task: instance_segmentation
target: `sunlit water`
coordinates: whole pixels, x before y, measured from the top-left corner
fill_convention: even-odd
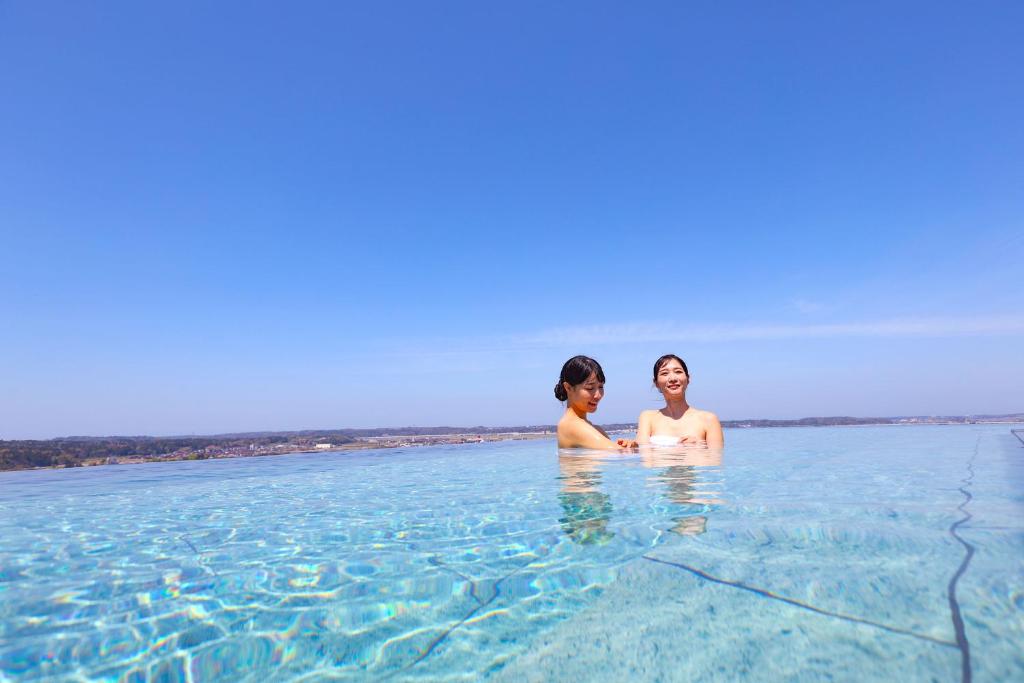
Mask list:
[[[0,474],[0,680],[473,680],[600,681],[649,680],[1024,680],[1024,448],[1001,426],[766,429],[729,431],[725,453],[656,451],[625,457],[559,456],[552,441],[119,466]]]

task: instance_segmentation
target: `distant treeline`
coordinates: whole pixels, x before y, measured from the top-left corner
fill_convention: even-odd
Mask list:
[[[158,458],[172,456],[183,458],[215,457],[224,451],[250,449],[257,451],[286,443],[297,451],[324,442],[339,445],[353,442],[358,439],[412,436],[480,435],[511,433],[532,433],[555,432],[556,425],[530,425],[510,427],[420,427],[314,430],[287,432],[260,432],[202,436],[160,437],[133,436],[103,437],[65,437],[48,440],[0,440],[0,470],[61,466],[71,467],[108,458]],[[792,420],[729,420],[722,423],[727,428],[810,426],[876,425],[915,423],[960,423],[1006,421],[1024,422],[1024,413],[1001,415],[855,418],[851,417],[815,417]],[[633,423],[602,424],[607,431],[619,431],[636,429]]]
[[[722,426],[730,428],[759,427],[800,426],[841,426],[897,424],[900,420],[896,418],[866,418],[844,417],[814,417],[794,420],[772,420],[768,419],[723,421]]]
[[[289,437],[305,437],[318,440],[328,440],[335,437],[370,438],[394,436],[449,435],[477,434],[536,433],[556,430],[556,425],[530,425],[528,426],[513,426],[491,427],[480,426],[460,427],[447,426],[425,427],[356,428],[351,428],[332,430],[308,430],[288,432],[258,432],[221,435],[225,437],[256,438],[270,435],[283,434]],[[631,425],[603,425],[606,427],[631,427],[635,428],[635,424]]]
[[[823,426],[889,425],[900,424],[969,424],[979,422],[1024,422],[1024,414],[1019,414],[960,416],[919,416],[897,417],[878,417],[862,418],[843,416],[802,418],[793,420],[781,420],[759,419],[722,421],[723,427],[739,428],[760,427]]]
[[[0,470],[22,469],[42,467],[70,467],[79,466],[89,460],[124,457],[157,458],[174,454],[186,456],[191,454],[198,458],[204,457],[208,450],[245,449],[251,446],[262,447],[294,442],[297,447],[312,445],[311,440],[297,438],[287,433],[270,433],[257,436],[236,435],[224,436],[179,437],[68,437],[49,440],[20,440],[0,441]],[[355,439],[335,432],[330,432],[333,444],[349,443]]]
[[[969,423],[979,421],[1024,421],[1024,414],[1003,415],[902,417],[870,417],[864,418],[844,416],[818,417],[784,420],[767,419],[733,420],[722,421],[723,427],[732,428],[812,426],[846,426],[904,424],[910,421],[925,424]],[[477,434],[531,433],[556,432],[556,425],[531,425],[510,427],[416,427],[361,429],[345,429],[332,432],[359,438],[368,438],[394,436]],[[600,425],[607,431],[636,430],[636,423],[614,423]],[[319,432],[293,432],[297,435],[319,435]]]

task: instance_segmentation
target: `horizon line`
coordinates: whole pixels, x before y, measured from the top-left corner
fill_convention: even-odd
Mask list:
[[[365,427],[347,427],[274,430],[256,430],[232,432],[153,435],[149,434],[65,435],[46,438],[0,439],[0,443],[23,441],[50,441],[84,439],[175,439],[240,437],[250,435],[318,434],[336,432],[366,432],[415,429],[430,430],[448,429],[465,431],[457,433],[475,433],[474,429],[491,431],[505,429],[510,431],[494,433],[515,433],[516,428],[538,428],[555,427],[555,424],[521,424],[492,426],[481,425],[465,426],[443,425],[425,426],[419,425]],[[859,416],[850,415],[806,416],[798,418],[752,418],[720,419],[723,424],[771,422],[797,423],[808,420],[893,420],[916,419],[986,419],[1013,418],[1017,421],[1024,421],[1024,412],[1005,413],[975,413],[955,415],[929,415]],[[636,421],[595,423],[602,426],[636,425]]]

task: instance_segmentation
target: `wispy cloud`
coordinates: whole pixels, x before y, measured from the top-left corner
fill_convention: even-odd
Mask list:
[[[408,372],[407,363],[412,362],[422,372],[434,374],[473,374],[494,368],[498,357],[502,366],[520,369],[543,367],[545,352],[578,352],[589,348],[623,346],[653,342],[696,343],[751,342],[786,339],[893,338],[944,338],[970,336],[1005,336],[1024,335],[1024,316],[1004,316],[891,318],[882,320],[815,324],[733,324],[631,323],[608,325],[558,327],[520,334],[467,336],[419,339],[414,343],[407,339],[379,340],[375,350],[345,356],[356,367],[345,370],[356,374],[385,375]],[[379,362],[381,354],[402,359],[402,364],[393,365]]]
[[[898,318],[872,321],[830,323],[826,324],[718,324],[638,323],[554,328],[520,336],[511,340],[514,345],[536,347],[625,344],[649,342],[706,342],[749,341],[781,339],[859,337],[942,337],[996,335],[1014,335],[1024,333],[1024,316],[979,316],[969,317]]]
[[[818,313],[826,310],[826,306],[818,302],[805,299],[794,299],[791,303],[792,307],[801,313],[806,314]]]

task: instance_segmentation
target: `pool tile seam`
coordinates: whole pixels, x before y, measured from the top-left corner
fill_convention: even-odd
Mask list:
[[[949,527],[949,534],[964,547],[965,553],[961,562],[948,584],[947,592],[952,622],[956,636],[956,644],[961,653],[961,679],[963,683],[972,683],[972,673],[970,647],[956,592],[958,581],[965,573],[975,553],[975,547],[959,535],[958,528],[972,519],[973,515],[965,509],[973,499],[973,495],[967,490],[973,482],[974,474],[973,466],[980,448],[981,437],[979,436],[976,442],[973,454],[967,465],[968,476],[961,481],[961,486],[957,489],[963,494],[964,499],[957,508],[964,515]]]
[[[868,626],[889,632],[894,634],[907,636],[946,647],[957,648],[956,643],[907,630],[855,616],[834,612],[820,608],[814,605],[783,596],[762,588],[715,576],[696,567],[643,554],[642,559],[687,571],[701,579],[753,593],[762,597],[771,599],[815,613],[849,622]]]
[[[536,558],[519,566],[495,582],[492,595],[486,601],[480,602],[477,606],[470,610],[460,619],[450,626],[429,644],[419,656],[403,668],[401,672],[407,671],[427,658],[455,631],[472,618],[480,611],[490,604],[501,595],[501,587],[502,583],[533,564],[541,558]],[[475,594],[475,582],[473,582],[473,591]],[[392,676],[400,672],[395,671]]]
[[[437,556],[431,556],[427,561],[432,565],[440,569],[451,573],[467,582],[470,587],[470,596],[477,602],[480,607],[484,606],[484,601],[477,595],[478,582],[459,571],[445,564]]]

